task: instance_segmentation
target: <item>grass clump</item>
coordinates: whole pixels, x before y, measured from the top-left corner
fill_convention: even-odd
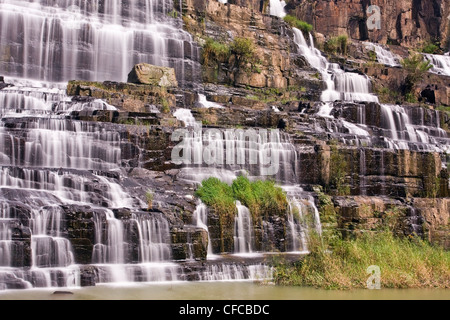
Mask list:
[[[421,49],[421,52],[429,54],[438,54],[440,50],[440,48],[438,44],[431,42],[429,43],[425,43]]]
[[[342,35],[337,37],[333,37],[327,40],[324,45],[324,50],[329,53],[334,54],[347,55],[348,51],[348,38],[346,35]]]
[[[368,267],[374,265],[379,266],[381,271],[381,288],[450,288],[450,253],[441,248],[435,247],[420,239],[399,238],[394,236],[391,231],[383,231],[378,233],[366,233],[354,240],[335,240],[330,244],[326,244],[316,237],[310,242],[311,253],[302,261],[293,266],[281,264],[276,268],[275,277],[278,284],[285,285],[292,285],[307,286],[325,289],[362,289],[367,288],[367,281],[371,275],[366,272]]]
[[[410,56],[402,60],[401,63],[404,69],[407,71],[408,75],[407,75],[404,83],[405,87],[405,95],[408,101],[415,102],[416,100],[412,92],[417,83],[424,77],[425,73],[429,71],[433,66],[430,61],[424,59],[423,55],[418,53],[414,54],[410,54]]]
[[[310,24],[304,21],[300,20],[294,16],[291,15],[287,15],[284,17],[284,21],[290,25],[292,27],[294,27],[300,30],[305,34],[306,34],[310,33],[313,29],[313,26]]]
[[[207,65],[212,62],[221,63],[219,62],[224,62],[228,60],[230,56],[230,49],[229,45],[221,42],[216,41],[211,38],[207,38],[203,47],[202,58],[203,64]]]
[[[236,37],[230,45],[231,52],[235,55],[238,65],[244,65],[248,63],[253,63],[255,59],[255,45],[251,39],[243,37]]]
[[[230,216],[234,216],[236,210],[235,201],[233,194],[232,188],[227,184],[221,181],[217,178],[212,177],[202,181],[202,185],[197,190],[195,194],[198,197],[208,206],[212,208],[221,215]]]
[[[288,202],[284,191],[272,181],[259,181],[250,182],[247,177],[241,176],[234,180],[231,186],[223,182],[216,178],[210,178],[203,181],[201,186],[196,192],[196,196],[200,198],[206,205],[213,208],[217,213],[227,215],[234,215],[236,208],[235,201],[240,201],[244,206],[248,207],[254,219],[264,216],[284,215],[288,207]]]
[[[241,176],[233,181],[231,188],[232,188],[235,199],[240,201],[244,206],[248,207],[253,216],[254,219],[264,216],[280,216],[285,214],[288,207],[288,202],[284,191],[272,181],[267,180],[263,181],[259,180],[254,182],[250,182],[247,177]]]

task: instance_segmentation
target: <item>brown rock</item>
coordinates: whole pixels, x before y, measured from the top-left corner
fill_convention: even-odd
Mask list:
[[[145,84],[158,86],[165,87],[177,87],[178,83],[176,79],[175,70],[172,68],[156,66],[148,64],[142,63],[134,66],[131,72],[129,73],[127,82],[139,84]]]

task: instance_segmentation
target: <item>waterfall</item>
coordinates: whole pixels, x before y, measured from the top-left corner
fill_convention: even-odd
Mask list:
[[[383,126],[386,137],[390,139],[390,147],[393,149],[410,149],[410,142],[417,146],[422,145],[425,150],[434,151],[438,151],[433,145],[436,141],[425,132],[419,129],[411,123],[411,119],[403,106],[382,104],[381,107],[383,118]],[[436,125],[439,129],[439,124]]]
[[[208,219],[208,209],[206,205],[200,200],[199,201],[195,210],[193,214],[193,217],[194,225],[207,231],[208,233],[208,237],[207,258],[209,259],[214,258],[214,256],[212,248],[212,244],[210,238],[207,217]]]
[[[366,43],[366,47],[367,49],[375,51],[377,58],[378,62],[385,65],[392,67],[396,67],[400,66],[399,60],[400,60],[398,56],[393,54],[391,51],[386,49],[382,46],[378,44],[372,43]]]
[[[58,0],[49,2],[44,0],[31,1],[3,0],[0,4],[0,52],[3,58],[0,65],[6,76],[55,82],[63,82],[75,79],[98,81],[126,81],[128,73],[136,63],[147,63],[175,68],[178,80],[182,85],[186,79],[194,80],[198,75],[198,49],[188,32],[183,31],[176,19],[170,18],[168,14],[172,7],[170,0],[131,1],[126,4],[118,0],[106,0],[103,5],[98,1],[72,1]],[[53,50],[56,46],[60,50]]]
[[[222,178],[224,182],[231,183],[239,173],[248,172],[250,176],[259,177],[271,176],[278,181],[296,181],[296,165],[297,153],[288,135],[277,130],[233,129],[202,129],[198,126],[193,130],[186,130],[183,135],[183,140],[176,150],[183,153],[179,160],[185,165],[181,174],[185,179],[199,182],[211,176]],[[183,113],[185,123],[192,123],[188,112],[182,111],[177,111],[177,116],[181,119]]]
[[[251,214],[248,208],[244,206],[238,201],[236,201],[237,215],[235,218],[234,231],[234,253],[243,254],[250,253],[254,252],[254,245],[255,239],[254,232],[254,228]]]
[[[286,15],[284,8],[286,5],[285,1],[275,0],[270,0],[269,5],[270,15],[279,17],[280,18],[284,18]]]
[[[302,32],[298,28],[293,28],[294,34],[294,41],[297,45],[300,53],[305,57],[310,65],[321,73],[323,81],[326,83],[327,89],[322,92],[321,100],[325,102],[332,102],[337,100],[350,101],[357,101],[378,102],[378,98],[374,95],[370,93],[370,81],[367,76],[364,76],[356,73],[346,72],[340,68],[338,64],[333,63],[329,63],[319,50],[314,47],[313,35],[309,34],[309,46],[305,39]]]
[[[273,268],[263,264],[253,264],[248,266],[235,264],[215,264],[211,265],[208,265],[206,269],[200,275],[200,281],[241,281],[245,280],[250,281],[255,281],[268,280],[273,279]]]
[[[182,108],[178,108],[174,113],[173,115],[180,121],[184,123],[185,127],[191,127],[195,128],[197,124],[195,118],[194,118],[190,109]]]
[[[300,187],[297,185],[292,185],[288,186],[282,186],[283,190],[286,192],[289,203],[289,209],[287,213],[287,219],[289,228],[287,231],[288,240],[287,251],[297,253],[304,253],[308,252],[308,240],[311,230],[314,230],[318,235],[322,235],[322,226],[319,213],[312,195],[306,192]]]
[[[199,103],[202,107],[207,108],[217,108],[221,109],[224,108],[223,106],[217,103],[212,102],[208,101],[207,100],[206,96],[202,94],[198,94],[199,99]]]
[[[444,55],[424,54],[425,58],[433,65],[432,69],[430,69],[430,73],[431,72],[438,74],[450,76],[450,57],[448,54]]]

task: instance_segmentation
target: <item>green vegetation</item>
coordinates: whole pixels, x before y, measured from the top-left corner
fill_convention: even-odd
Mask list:
[[[245,176],[241,176],[234,180],[231,187],[233,192],[234,197],[249,209],[255,219],[262,216],[272,216],[276,215],[281,216],[285,214],[288,207],[288,202],[284,191],[273,182],[268,180],[251,182]]]
[[[369,59],[371,62],[376,62],[377,60],[377,55],[375,51],[374,50],[370,50],[368,53]]]
[[[230,45],[231,52],[235,55],[238,66],[244,65],[248,63],[254,63],[256,59],[255,58],[255,46],[252,39],[241,37],[236,37]]]
[[[401,96],[401,95],[398,91],[394,91],[390,89],[387,87],[381,87],[383,88],[376,89],[375,92],[379,98],[380,102],[383,103],[392,103],[394,102],[400,104]]]
[[[330,54],[334,54],[347,55],[348,51],[348,38],[346,35],[342,35],[337,37],[333,37],[326,41],[324,45],[324,50]]]
[[[366,233],[354,240],[347,240],[335,239],[331,242],[327,242],[315,236],[311,237],[310,244],[311,254],[294,265],[280,263],[277,267],[275,273],[275,279],[278,284],[283,285],[309,286],[319,288],[344,290],[348,289],[367,288],[367,279],[371,276],[367,272],[368,267],[374,265],[379,266],[381,271],[381,288],[450,288],[450,252],[438,247],[434,247],[422,240],[415,238],[411,239],[395,237],[390,231],[383,231],[378,233]]]
[[[170,111],[170,106],[169,101],[165,98],[161,98],[161,112],[165,114],[166,114],[170,113],[171,109]]]
[[[349,167],[344,155],[340,151],[336,145],[331,145],[330,170],[330,188],[335,190],[336,195],[341,195],[341,196],[350,194],[350,189],[346,182],[346,178],[349,171]]]
[[[200,198],[207,206],[213,208],[219,215],[234,216],[236,208],[235,201],[231,187],[227,184],[221,181],[217,178],[210,178],[203,181],[201,187],[195,192],[196,196]]]
[[[427,60],[420,54],[414,53],[416,54],[412,54],[407,58],[403,59],[401,63],[403,67],[408,73],[408,74],[405,80],[405,93],[407,100],[415,102],[415,98],[410,96],[408,98],[408,94],[412,94],[413,87],[418,83],[418,81],[422,79],[426,72],[427,72],[432,68],[432,64]]]
[[[149,189],[146,193],[146,199],[148,206],[148,210],[152,209],[153,205],[154,195],[152,191],[150,190]]]
[[[229,45],[221,42],[216,41],[211,38],[207,38],[205,43],[203,47],[202,56],[203,64],[207,65],[211,62],[215,62],[217,63],[224,62],[228,60],[231,54]]]
[[[220,215],[230,216],[235,214],[235,201],[239,200],[243,205],[247,206],[255,219],[262,216],[284,215],[288,207],[288,202],[285,194],[281,188],[275,185],[274,181],[260,181],[250,182],[247,177],[241,176],[234,180],[231,186],[223,182],[216,178],[210,178],[203,181],[201,186],[196,192],[196,196],[200,198],[206,205],[212,208]]]
[[[173,9],[174,10],[172,10],[166,14],[168,15],[168,16],[175,19],[178,18],[178,11],[177,11]]]
[[[440,48],[438,44],[432,42],[424,44],[422,48],[421,47],[421,52],[431,54],[438,54],[440,50]]]
[[[307,34],[309,33],[313,30],[313,26],[310,24],[304,21],[298,19],[294,16],[291,15],[287,15],[284,17],[284,21],[290,25],[292,27],[294,27],[300,30],[305,34]]]

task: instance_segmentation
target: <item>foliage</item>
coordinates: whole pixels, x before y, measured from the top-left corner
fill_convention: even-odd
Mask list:
[[[214,208],[218,213],[227,215],[234,214],[235,210],[235,201],[238,200],[249,209],[255,219],[263,215],[267,216],[280,215],[284,215],[288,207],[288,202],[285,194],[281,188],[275,185],[274,181],[260,181],[250,182],[247,177],[241,176],[234,180],[231,186],[223,182],[216,178],[210,178],[203,181],[201,186],[195,193],[205,204]]]
[[[334,54],[347,55],[348,51],[348,38],[346,35],[342,35],[337,37],[333,37],[327,40],[324,45],[324,50],[329,53]]]
[[[440,50],[439,45],[438,45],[434,43],[427,43],[422,47],[421,52],[431,54],[437,54],[439,51]]]
[[[370,50],[368,53],[368,54],[370,61],[375,62],[377,61],[377,55],[375,51],[374,50]]]
[[[169,101],[165,98],[161,98],[161,112],[166,114],[170,113],[170,108]]]
[[[232,188],[234,197],[247,207],[248,207],[254,218],[257,218],[263,216],[284,215],[288,207],[288,203],[284,191],[272,181],[267,180],[263,181],[259,180],[254,182],[250,182],[247,177],[241,176],[233,181]]]
[[[337,195],[348,195],[350,192],[349,188],[346,184],[346,177],[348,173],[349,169],[348,164],[344,156],[337,147],[336,145],[331,146],[330,167],[330,187],[336,191]]]
[[[148,206],[149,211],[151,209],[153,205],[154,195],[152,191],[150,190],[149,189],[146,193],[146,198]]]
[[[236,56],[236,59],[238,63],[238,65],[244,65],[248,63],[253,63],[255,60],[255,46],[252,40],[248,38],[242,37],[236,37],[230,45],[231,52]]]
[[[313,29],[313,26],[310,24],[304,21],[300,20],[294,16],[291,15],[287,15],[284,17],[284,21],[290,25],[292,27],[294,27],[300,30],[305,34],[306,34],[310,33]]]
[[[423,78],[424,74],[430,70],[434,66],[420,54],[416,54],[412,53],[409,57],[402,60],[401,63],[403,67],[408,73],[408,74],[405,80],[406,89],[406,93],[410,93],[419,80]]]
[[[213,177],[202,181],[202,185],[197,190],[195,194],[198,197],[208,206],[214,209],[218,213],[222,215],[230,216],[234,216],[236,208],[232,188],[227,184],[221,181],[217,178]]]
[[[378,233],[366,233],[354,240],[335,239],[332,243],[327,243],[315,236],[311,237],[309,244],[311,253],[300,262],[295,265],[280,264],[275,269],[275,279],[278,284],[287,285],[309,286],[327,289],[347,289],[366,288],[369,275],[366,271],[369,266],[375,265],[381,268],[381,288],[450,288],[450,253],[441,248],[434,247],[425,241],[415,238],[398,238],[388,231],[383,231]]]
[[[203,48],[202,54],[202,58],[203,64],[207,65],[211,62],[217,62],[215,63],[225,62],[230,56],[230,48],[227,44],[220,42],[216,41],[211,38],[207,38]]]

